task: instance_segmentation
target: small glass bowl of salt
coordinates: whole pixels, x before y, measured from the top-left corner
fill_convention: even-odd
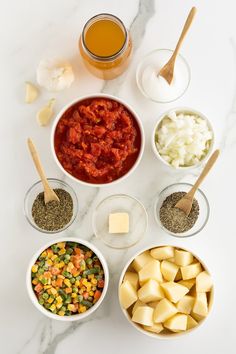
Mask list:
[[[139,64],[137,68],[136,74],[136,78],[137,84],[142,94],[146,97],[155,102],[160,103],[169,103],[174,101],[181,97],[186,91],[190,83],[190,68],[187,62],[181,55],[177,55],[175,64],[174,75],[172,82],[169,86],[168,82],[164,78],[159,75],[161,69],[169,60],[173,53],[173,51],[169,49],[159,49],[151,52],[145,56]]]

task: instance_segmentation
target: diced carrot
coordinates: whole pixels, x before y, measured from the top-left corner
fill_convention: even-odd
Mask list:
[[[75,267],[71,270],[71,274],[74,276],[77,276],[79,273],[76,267]]]
[[[77,255],[81,255],[82,254],[81,249],[76,247],[75,249],[74,247],[74,250]]]
[[[56,275],[60,273],[60,270],[58,268],[54,267],[52,267],[51,270],[52,275]]]
[[[86,299],[88,299],[89,295],[89,293],[88,292],[84,292],[83,294],[83,298]]]
[[[62,287],[63,283],[63,278],[57,278],[56,282],[56,286],[61,287]]]
[[[45,272],[44,273],[44,277],[48,279],[50,279],[52,276],[51,272],[47,272],[49,271]]]
[[[39,283],[35,286],[34,290],[38,293],[43,289],[43,285],[40,283]]]
[[[99,279],[97,285],[99,288],[103,288],[104,286],[104,280],[103,279]]]
[[[66,290],[65,291],[67,294],[72,293],[72,289],[68,287],[64,289]]]
[[[96,290],[94,294],[94,299],[98,300],[99,299],[101,295],[101,291],[97,290]]]

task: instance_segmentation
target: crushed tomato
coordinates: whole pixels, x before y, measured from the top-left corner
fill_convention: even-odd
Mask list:
[[[109,183],[119,178],[127,173],[133,166],[139,154],[141,145],[141,136],[139,127],[135,119],[125,106],[115,100],[104,98],[93,98],[84,100],[71,106],[62,116],[59,121],[56,128],[54,142],[56,155],[61,164],[66,171],[78,179],[90,183]]]

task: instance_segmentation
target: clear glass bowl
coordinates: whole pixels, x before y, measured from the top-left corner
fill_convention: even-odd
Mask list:
[[[93,228],[95,236],[103,241],[107,245],[113,248],[121,249],[130,247],[137,243],[144,235],[147,229],[148,222],[148,218],[147,213],[143,205],[136,199],[128,195],[122,194],[117,195],[113,195],[106,198],[99,203],[94,211],[93,216]],[[129,232],[122,234],[109,233],[108,224],[109,213],[115,213],[117,212],[125,212],[129,214]]]
[[[170,86],[167,82],[162,89],[162,94],[159,93],[160,97],[154,94],[154,90],[149,88],[145,87],[144,80],[144,76],[148,74],[146,69],[151,68],[155,68],[156,72],[158,73],[162,67],[166,64],[172,55],[174,50],[166,49],[158,49],[151,52],[144,57],[139,64],[136,71],[136,79],[137,85],[144,96],[155,102],[160,103],[169,103],[174,101],[181,97],[186,91],[190,83],[191,74],[190,72],[190,68],[186,60],[179,54],[177,56],[175,65],[176,81],[175,89],[173,90],[174,80]],[[168,88],[170,87],[170,91]]]
[[[183,238],[193,236],[200,232],[205,226],[209,218],[210,210],[209,203],[204,193],[199,189],[195,192],[195,198],[198,202],[199,206],[199,215],[197,220],[193,227],[187,231],[183,233],[174,233],[170,231],[164,227],[160,220],[159,213],[161,207],[164,201],[167,197],[173,193],[178,192],[188,192],[191,188],[193,184],[185,183],[177,183],[169,186],[162,190],[159,194],[155,202],[154,207],[154,213],[156,221],[165,232],[171,235],[176,237]]]
[[[66,182],[56,179],[52,178],[48,178],[48,181],[52,189],[58,188],[63,189],[68,192],[71,196],[73,201],[73,214],[71,219],[69,223],[64,226],[63,228],[53,231],[48,231],[44,229],[43,229],[36,225],[32,216],[32,206],[34,201],[38,195],[39,193],[43,192],[43,186],[41,181],[39,181],[32,185],[32,186],[27,192],[25,196],[24,203],[24,213],[26,217],[26,218],[30,224],[32,226],[37,230],[44,233],[51,234],[58,233],[63,231],[69,227],[74,221],[76,217],[78,214],[78,200],[75,192]]]

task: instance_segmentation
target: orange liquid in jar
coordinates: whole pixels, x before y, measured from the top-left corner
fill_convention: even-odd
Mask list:
[[[87,30],[85,34],[85,44],[90,52],[97,56],[104,57],[112,56],[120,51],[123,46],[125,42],[125,34],[121,27],[116,23],[110,20],[105,19],[103,20],[99,20],[93,23]]]
[[[132,43],[129,34],[120,20],[115,16],[108,14],[100,14],[88,21],[84,28],[79,41],[79,49],[84,62],[88,70],[97,77],[107,80],[112,79],[122,74],[128,66],[132,51]]]

